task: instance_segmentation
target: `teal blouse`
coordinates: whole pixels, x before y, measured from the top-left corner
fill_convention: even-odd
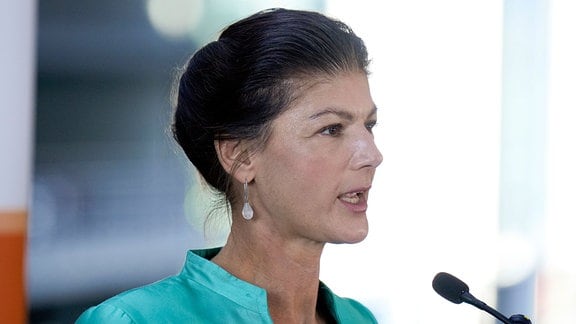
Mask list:
[[[268,311],[266,290],[237,278],[209,260],[218,253],[219,249],[208,250],[189,251],[182,271],[178,274],[149,285],[127,291],[109,299],[98,305],[88,309],[76,320],[77,324],[92,323],[248,323],[273,323]],[[337,296],[320,281],[318,304],[338,323],[377,323],[372,313],[357,301]]]

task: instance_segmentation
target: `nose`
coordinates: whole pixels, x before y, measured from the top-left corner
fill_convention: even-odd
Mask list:
[[[353,146],[354,151],[351,160],[351,164],[352,168],[356,169],[367,168],[375,168],[380,165],[383,159],[382,155],[375,143],[373,134],[366,132],[361,136],[354,141]]]

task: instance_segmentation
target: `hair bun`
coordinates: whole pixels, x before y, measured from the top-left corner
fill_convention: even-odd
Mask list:
[[[180,79],[177,96],[176,109],[174,117],[173,133],[177,141],[183,148],[187,156],[201,173],[205,175],[219,174],[224,171],[219,164],[209,163],[215,155],[214,138],[222,131],[225,124],[222,117],[229,115],[229,110],[236,105],[229,100],[234,97],[226,94],[234,91],[232,59],[233,55],[229,47],[223,40],[211,42],[197,51],[190,59]],[[209,180],[211,176],[205,177],[210,184],[220,191],[226,189]]]

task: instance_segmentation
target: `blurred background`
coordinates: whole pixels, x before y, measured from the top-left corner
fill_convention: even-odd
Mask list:
[[[205,228],[203,218],[209,208],[209,197],[198,184],[195,173],[170,136],[172,84],[180,68],[198,47],[214,38],[229,23],[263,8],[285,7],[320,11],[348,23],[366,42],[372,61],[370,82],[379,115],[376,139],[384,157],[374,184],[369,213],[371,231],[367,241],[352,246],[327,246],[320,277],[338,294],[358,299],[371,308],[381,323],[494,323],[493,319],[469,306],[451,304],[433,292],[430,281],[437,272],[448,271],[467,282],[473,294],[508,315],[519,313],[529,315],[535,324],[568,323],[576,316],[576,264],[571,249],[575,246],[576,190],[576,71],[575,4],[569,0],[421,0],[343,1],[334,0],[266,1],[183,0],[93,1],[51,0],[25,3],[34,32],[23,35],[33,42],[32,79],[30,107],[30,178],[26,206],[28,210],[26,270],[28,317],[30,323],[71,323],[85,308],[120,292],[179,272],[187,250],[221,245],[226,235],[226,221]],[[16,147],[9,131],[3,132],[2,164]],[[1,98],[3,120],[20,112]],[[16,89],[7,77],[2,84],[3,96]],[[20,35],[12,26],[2,24],[3,34]],[[5,13],[19,5],[2,4]]]

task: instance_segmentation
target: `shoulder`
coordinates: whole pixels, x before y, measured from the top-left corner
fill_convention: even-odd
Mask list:
[[[185,300],[189,300],[192,297],[191,290],[186,288],[186,284],[177,277],[173,276],[149,285],[126,291],[107,300],[96,306],[90,308],[83,313],[78,319],[76,323],[80,324],[91,323],[133,323],[154,322],[154,319],[166,319],[167,317],[177,317],[183,314],[173,311],[184,309],[183,305]]]
[[[80,317],[76,320],[75,324],[98,324],[102,323],[121,324],[131,324],[135,322],[128,313],[122,309],[113,305],[109,305],[104,303],[97,306],[92,307],[82,313]]]

